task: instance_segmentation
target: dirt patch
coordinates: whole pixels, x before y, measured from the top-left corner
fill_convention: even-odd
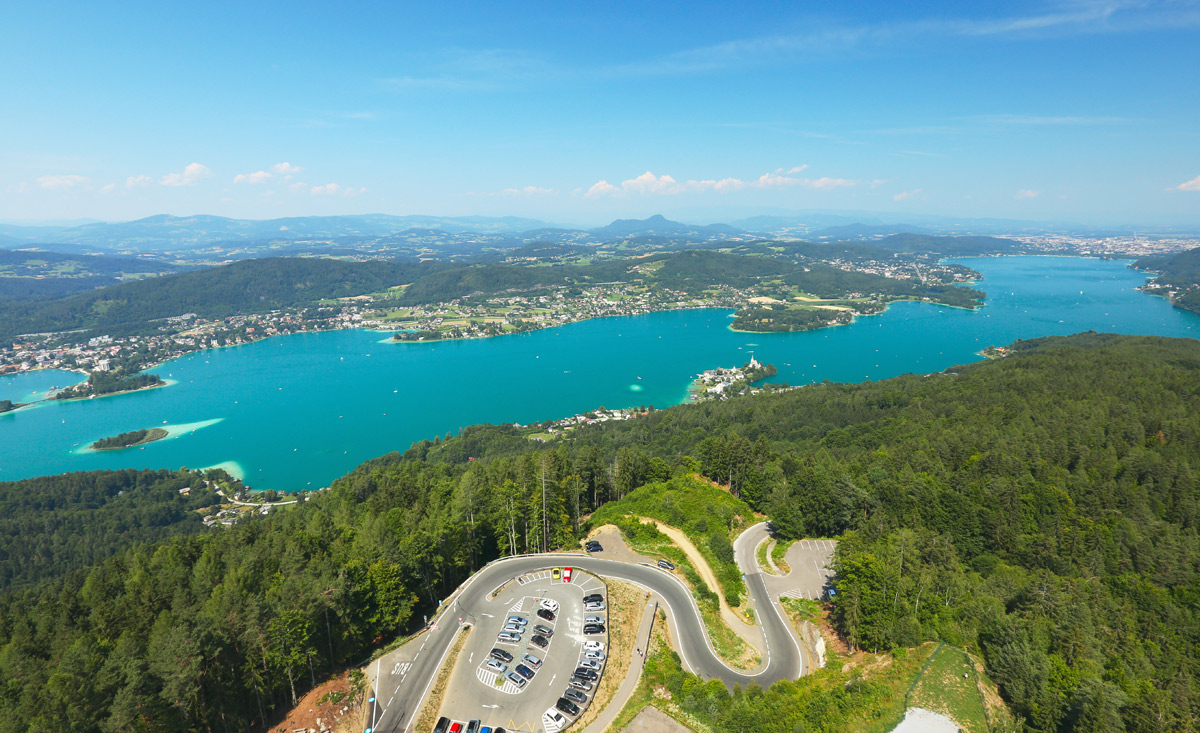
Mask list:
[[[593,554],[598,557],[615,560],[622,562],[635,564],[643,562],[653,564],[653,559],[640,554],[632,550],[625,542],[618,528],[610,524],[605,524],[593,530],[586,539],[599,541],[604,550]]]
[[[359,729],[358,722],[361,700],[357,700],[349,676],[349,672],[343,672],[332,679],[320,684],[302,697],[298,705],[290,711],[284,720],[271,726],[269,730],[275,733],[291,733],[302,730],[347,732]]]
[[[690,729],[654,707],[648,706],[641,710],[624,730],[627,733],[690,733]]]

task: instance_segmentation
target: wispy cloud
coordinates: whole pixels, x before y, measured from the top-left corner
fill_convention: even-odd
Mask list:
[[[247,184],[265,184],[273,178],[272,174],[261,170],[253,173],[243,174],[237,174],[232,181],[236,184],[244,183]]]
[[[1036,115],[1018,114],[993,114],[972,116],[963,119],[989,124],[1019,126],[1078,126],[1131,124],[1138,121],[1129,118],[1108,116]]]
[[[1181,191],[1200,191],[1200,176],[1197,177],[1179,184],[1175,189]]]
[[[691,179],[681,182],[668,175],[657,176],[649,171],[634,178],[624,180],[617,186],[601,180],[592,185],[584,195],[589,198],[608,196],[643,195],[671,195],[712,192],[725,193],[749,189],[762,189],[795,186],[817,189],[827,189],[854,186],[859,181],[849,179],[829,177],[811,178],[794,177],[794,174],[804,171],[808,166],[802,165],[786,169],[780,168],[750,180],[729,177],[718,179]]]
[[[128,189],[132,189],[151,185],[155,182],[151,176],[145,175],[128,176],[125,182],[125,187]]]
[[[1015,195],[1016,200],[1023,200],[1037,198],[1040,194],[1040,192],[1032,189],[1020,189]]]
[[[210,177],[212,175],[210,170],[205,166],[199,163],[195,163],[188,164],[182,172],[169,173],[160,179],[160,184],[164,186],[171,186],[176,187],[193,185],[200,180]]]
[[[366,188],[345,187],[335,183],[328,183],[323,185],[313,186],[310,189],[310,194],[314,196],[336,196],[351,197],[359,195],[366,192]]]
[[[90,178],[80,175],[69,174],[67,175],[47,175],[39,177],[36,181],[39,188],[50,190],[70,190],[79,188],[85,186],[90,183]]]
[[[544,195],[552,195],[557,193],[555,189],[535,186],[532,185],[519,188],[506,188],[500,191],[498,195],[513,197],[524,197]]]
[[[918,197],[923,193],[923,189],[919,188],[918,188],[898,193],[892,196],[893,200],[898,202],[907,200]]]

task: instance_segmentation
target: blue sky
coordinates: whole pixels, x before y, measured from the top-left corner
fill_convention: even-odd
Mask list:
[[[869,210],[897,220],[919,214],[1114,223],[1200,223],[1200,2],[934,3],[562,3],[209,3],[186,10],[173,3],[7,3],[0,80],[0,218],[10,220],[89,218],[120,220],[160,213],[209,213],[250,218],[339,213],[510,214],[584,225],[659,212],[696,222],[799,210]]]

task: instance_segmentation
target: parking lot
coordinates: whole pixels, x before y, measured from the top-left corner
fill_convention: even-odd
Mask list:
[[[606,604],[607,594],[603,582],[593,575],[572,569],[568,580],[564,576],[564,568],[553,568],[520,576],[505,584],[487,603],[488,607],[472,619],[475,624],[453,672],[438,715],[463,724],[477,718],[485,728],[553,733],[571,724],[576,716],[554,709],[569,688],[575,692],[567,697],[582,711],[587,708],[604,667],[604,660],[594,658],[608,653],[607,606],[600,610],[585,610],[584,597],[598,593]],[[595,667],[590,690],[572,688],[570,681],[579,667]],[[585,618],[602,623],[604,632],[585,633]],[[585,643],[598,649],[585,650]]]

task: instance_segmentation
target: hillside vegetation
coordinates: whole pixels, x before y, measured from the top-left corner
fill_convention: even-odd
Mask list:
[[[1200,314],[1200,247],[1182,252],[1168,255],[1158,255],[1140,258],[1133,265],[1139,269],[1155,272],[1157,276],[1144,289],[1149,292],[1156,293],[1172,292],[1171,301],[1177,307]]]
[[[914,375],[863,385],[818,384],[779,394],[672,408],[633,420],[579,428],[550,450],[514,427],[477,427],[367,462],[311,501],[225,531],[130,547],[95,565],[0,594],[0,730],[200,730],[245,728],[295,699],[319,674],[353,662],[418,619],[474,570],[495,556],[573,545],[582,532],[581,516],[626,497],[641,512],[639,488],[701,473],[771,519],[783,537],[844,535],[835,559],[840,573],[832,616],[844,637],[857,647],[884,652],[939,638],[981,654],[1003,697],[1031,730],[1195,730],[1200,716],[1200,503],[1200,342],[1090,334],[1015,344],[1012,356],[928,376]],[[800,683],[721,694],[683,676],[669,683],[673,692],[707,696],[697,707],[723,730],[791,731],[801,713],[809,728],[846,729],[887,690],[854,684],[819,689]]]

